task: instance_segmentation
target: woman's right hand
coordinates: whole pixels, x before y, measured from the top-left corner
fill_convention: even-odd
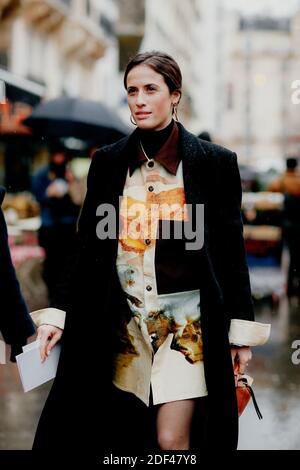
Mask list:
[[[37,339],[40,340],[40,353],[42,362],[44,362],[49,355],[51,350],[54,346],[61,338],[63,333],[63,329],[47,324],[43,324],[38,327],[37,334]]]

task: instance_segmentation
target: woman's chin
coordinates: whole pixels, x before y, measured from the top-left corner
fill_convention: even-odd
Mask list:
[[[150,119],[144,119],[146,120],[141,120],[137,121],[137,126],[141,129],[148,130],[146,129],[151,129],[156,126],[155,125]]]

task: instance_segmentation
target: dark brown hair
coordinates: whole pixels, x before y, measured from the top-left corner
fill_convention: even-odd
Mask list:
[[[150,67],[156,72],[162,75],[169,89],[170,93],[177,91],[179,91],[181,95],[182,80],[182,76],[180,68],[176,61],[170,56],[166,54],[159,51],[151,51],[147,52],[141,53],[136,54],[133,58],[131,58],[126,67],[124,75],[124,85],[127,90],[127,77],[129,73],[134,67],[142,64]]]

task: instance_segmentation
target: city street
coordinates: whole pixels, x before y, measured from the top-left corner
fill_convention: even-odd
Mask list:
[[[264,420],[259,421],[251,402],[240,419],[240,438],[239,449],[284,450],[300,449],[300,430],[298,425],[300,418],[299,398],[300,386],[300,365],[293,365],[291,356],[294,351],[291,346],[294,340],[300,340],[300,308],[296,297],[290,303],[286,298],[282,298],[278,306],[272,307],[271,302],[261,301],[256,304],[257,321],[272,323],[272,331],[270,340],[264,347],[253,348],[254,356],[248,372],[254,379],[253,387]],[[0,449],[30,449],[38,419],[42,408],[51,385],[47,384],[33,391],[23,394],[15,364],[0,365]]]
[[[253,388],[264,420],[258,421],[253,405],[249,404],[240,420],[240,436],[239,449],[282,450],[291,450],[300,449],[300,430],[298,425],[300,417],[299,399],[300,385],[300,365],[292,364],[292,355],[295,350],[291,346],[294,341],[300,338],[300,309],[296,299],[289,303],[287,299],[283,297],[277,309],[273,309],[265,303],[257,307],[257,321],[268,322],[272,323],[271,337],[267,344],[259,348],[254,348],[254,355],[249,373],[254,379]]]
[[[30,344],[37,338],[28,311],[38,329],[39,338],[18,361],[23,362],[22,377],[39,384],[55,375],[60,347],[54,349],[46,364],[40,364],[39,345],[45,358],[63,333],[66,310],[68,327],[64,334],[59,372],[37,436],[36,448],[65,445],[65,435],[76,451],[99,436],[89,432],[91,415],[104,430],[109,444],[149,448],[143,420],[143,403],[156,403],[150,427],[159,449],[188,448],[189,427],[199,429],[198,444],[229,449],[236,445],[234,382],[230,387],[231,367],[229,344],[237,348],[234,363],[253,379],[254,403],[252,399],[239,419],[239,450],[300,450],[300,48],[300,0],[54,0],[0,0],[0,450],[31,450],[41,413],[53,382],[48,382],[24,394],[17,365],[10,362],[11,346],[13,359],[27,340]],[[204,432],[207,417],[188,399],[205,395],[208,389],[210,401],[208,423],[213,432]],[[139,400],[136,415],[119,390],[130,392]],[[122,398],[107,400],[112,380]],[[95,390],[88,382],[95,372],[102,385]],[[233,320],[225,331],[222,302],[226,315]],[[98,421],[99,402],[105,409]],[[264,419],[259,420],[255,399]],[[256,315],[253,321],[252,298]],[[32,456],[34,452],[15,453]]]

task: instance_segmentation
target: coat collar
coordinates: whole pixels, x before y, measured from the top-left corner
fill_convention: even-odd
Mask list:
[[[208,155],[210,151],[206,148],[206,142],[202,142],[195,136],[186,130],[182,124],[178,123],[180,151],[182,156],[182,166],[184,186],[186,203],[190,205],[188,209],[194,211],[196,204],[205,204],[204,217],[204,238],[207,239],[207,223],[206,210],[211,183],[209,175]],[[117,234],[119,230],[119,198],[122,194],[129,168],[130,158],[131,152],[130,151],[131,145],[134,145],[136,130],[132,134],[112,145],[103,149],[107,155],[109,163],[109,177],[106,181],[107,187],[107,202],[111,202],[115,207],[117,219]],[[209,279],[202,276],[202,272],[210,272],[211,266],[211,261],[207,249],[207,244],[205,241],[203,247],[196,256],[200,256],[199,263],[203,269],[200,270],[199,279],[200,284],[205,290]],[[116,238],[110,247],[116,259],[118,243]]]
[[[207,152],[202,143],[198,138],[186,130],[182,123],[177,123],[179,134],[180,153],[182,157],[183,171],[183,176],[186,198],[186,203],[206,203],[208,186],[209,183],[205,169],[207,160]],[[109,158],[111,162],[110,168],[112,173],[109,179],[111,183],[110,188],[111,192],[118,196],[122,195],[128,170],[130,165],[130,158],[135,148],[137,130],[136,130],[128,136],[122,139],[116,143],[104,148],[105,152],[109,153]]]
[[[199,203],[205,203],[207,196],[207,186],[208,182],[207,173],[205,169],[207,158],[207,153],[200,140],[191,133],[186,130],[182,124],[178,123],[180,134],[180,141],[182,157],[184,187],[185,191],[186,201],[188,204]]]
[[[177,125],[173,122],[173,128],[171,133],[165,142],[159,150],[155,156],[155,161],[159,162],[163,166],[172,174],[175,176],[181,159],[180,151],[179,153],[178,149],[179,131]],[[144,154],[141,147],[137,141],[135,151],[132,155],[129,166],[129,173],[131,177],[135,169],[143,163],[147,161],[147,159]]]

